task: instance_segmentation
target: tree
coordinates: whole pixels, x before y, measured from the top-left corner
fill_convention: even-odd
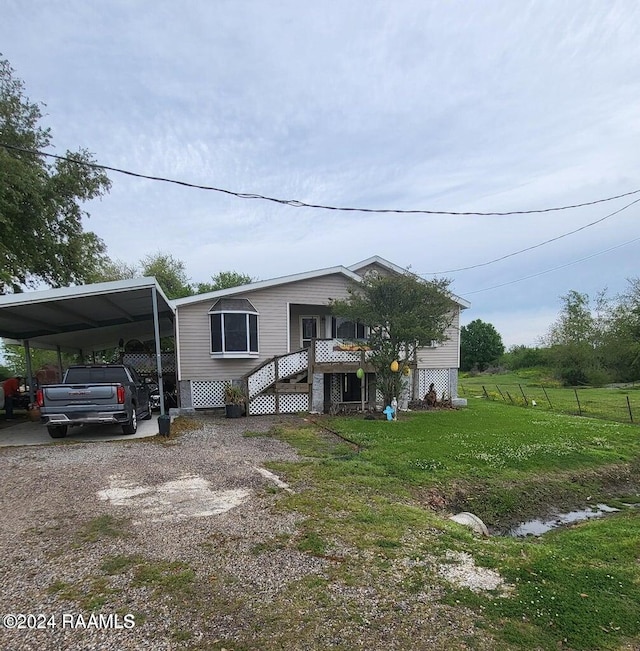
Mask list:
[[[408,271],[402,274],[383,275],[375,273],[367,274],[361,281],[348,289],[349,297],[345,300],[333,300],[331,304],[333,314],[370,326],[368,341],[371,351],[369,360],[375,370],[377,387],[382,393],[386,404],[390,404],[392,397],[401,395],[403,387],[403,368],[415,365],[417,348],[430,345],[435,341],[440,342],[446,340],[446,330],[452,323],[453,305],[448,288],[450,281],[445,279],[424,281]],[[393,361],[398,361],[399,372],[391,371]]]
[[[45,156],[29,152],[45,149],[51,145],[51,131],[39,125],[42,115],[41,108],[24,96],[24,83],[14,77],[14,71],[6,60],[0,58],[0,144],[0,202],[0,293],[20,292],[41,282],[56,287],[85,282],[104,259],[105,245],[94,233],[84,231],[82,221],[89,214],[81,209],[81,204],[107,192],[111,184],[103,170],[91,166],[94,162],[91,154],[83,149],[75,153],[67,152],[64,158],[51,163]]]
[[[619,296],[615,305],[610,311],[609,326],[603,337],[601,355],[604,365],[612,371],[616,381],[631,381],[640,378],[640,278],[628,279],[629,286],[626,292]]]
[[[213,276],[211,283],[198,283],[194,288],[195,294],[201,294],[244,285],[257,280],[248,275],[234,271],[223,271]]]
[[[1,343],[0,349],[5,360],[5,367],[10,371],[10,375],[26,377],[26,349],[20,344],[15,344]],[[58,358],[57,351],[34,348],[30,348],[30,355],[31,367],[34,375],[42,366],[49,365],[58,366]],[[62,353],[63,368],[69,364],[78,362],[78,356],[72,353]]]
[[[501,358],[501,363],[505,365],[511,371],[526,368],[545,366],[549,364],[549,352],[547,348],[531,347],[523,345],[512,345],[509,349]]]
[[[89,282],[104,282],[130,279],[140,275],[140,272],[137,267],[129,264],[119,259],[113,259],[105,257],[101,264],[90,279]]]
[[[193,291],[186,273],[184,263],[168,253],[159,252],[156,254],[147,256],[141,260],[142,272],[143,276],[154,276],[162,289],[169,299],[181,298],[192,295]]]
[[[598,357],[598,346],[602,339],[606,326],[603,318],[593,315],[589,295],[572,290],[566,295],[561,297],[563,304],[558,318],[551,326],[544,341],[550,348],[550,355],[557,374],[565,383],[571,385],[588,384],[591,375],[601,367]],[[602,292],[597,301],[597,308],[607,300]]]
[[[504,352],[504,346],[500,335],[492,324],[477,319],[462,327],[460,337],[461,370],[468,371],[475,367],[484,371],[491,363],[496,362]]]

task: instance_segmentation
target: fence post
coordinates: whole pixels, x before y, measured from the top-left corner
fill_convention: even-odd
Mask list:
[[[498,385],[496,385],[496,387],[501,396],[506,403],[506,399],[503,394]]]
[[[574,389],[574,391],[576,399],[578,405],[579,415],[582,416],[581,406],[580,403],[577,392],[577,389]]]
[[[542,385],[541,385],[546,398],[549,403],[551,409],[553,410],[553,407],[548,395],[544,386]]]
[[[632,423],[634,422],[633,417],[632,411],[630,403],[629,397],[627,394],[626,398],[629,414],[631,424]]]
[[[506,392],[507,396],[508,396],[511,403],[514,404],[514,402],[509,392],[507,390]]]
[[[526,405],[528,406],[529,404],[528,400],[522,388],[522,384],[518,384],[519,387]]]
[[[490,399],[489,398],[488,394],[484,385],[482,386],[484,394],[484,395],[486,399]]]

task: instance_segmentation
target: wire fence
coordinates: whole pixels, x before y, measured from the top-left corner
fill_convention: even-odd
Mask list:
[[[617,388],[565,388],[513,384],[479,385],[465,386],[462,382],[458,387],[462,396],[483,398],[519,406],[568,414],[636,424],[640,424],[640,387],[627,389]]]

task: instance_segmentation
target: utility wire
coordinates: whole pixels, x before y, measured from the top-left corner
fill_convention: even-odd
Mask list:
[[[556,267],[539,272],[517,279],[493,286],[478,290],[463,292],[456,292],[462,295],[466,296],[492,290],[500,288],[549,273],[565,268],[572,265],[577,264],[598,256],[634,243],[640,241],[640,237],[631,240],[609,248],[592,254],[577,260],[572,261]]]
[[[582,226],[576,229],[520,250],[507,254],[489,261],[460,268],[434,272],[428,272],[417,274],[421,276],[438,275],[442,275],[474,269],[487,266],[535,249],[579,232],[604,221],[618,214],[635,204],[640,202],[640,199],[636,199],[625,206],[599,219]]]
[[[536,214],[561,211],[594,205],[611,201],[640,193],[640,189],[617,195],[588,202],[557,207],[519,211],[491,212],[480,212],[472,211],[466,212],[411,209],[384,209],[344,207],[308,203],[293,199],[288,200],[252,193],[242,193],[212,186],[198,184],[167,178],[138,173],[123,169],[79,160],[69,157],[23,148],[0,142],[0,146],[13,151],[47,157],[82,165],[89,168],[105,170],[137,178],[174,184],[190,188],[217,192],[243,199],[253,199],[271,202],[298,208],[309,208],[345,212],[409,214],[418,214],[464,216],[499,216]]]

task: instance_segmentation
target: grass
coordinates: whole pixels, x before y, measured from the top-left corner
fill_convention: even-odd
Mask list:
[[[529,649],[618,650],[636,648],[640,643],[640,520],[637,509],[623,505],[639,502],[640,432],[635,426],[530,409],[517,409],[496,401],[470,399],[469,408],[404,414],[395,422],[365,420],[361,417],[327,418],[279,426],[267,434],[297,447],[301,460],[268,464],[295,491],[261,496],[267,518],[272,507],[296,518],[296,529],[251,539],[244,558],[253,563],[284,561],[309,568],[268,594],[216,561],[229,554],[241,564],[242,534],[214,532],[200,545],[211,554],[211,567],[137,555],[113,555],[112,540],[129,534],[128,522],[102,516],[83,524],[71,540],[87,543],[104,542],[107,552],[90,575],[74,582],[56,581],[48,592],[90,610],[112,610],[129,588],[145,591],[147,627],[163,621],[167,612],[180,614],[169,627],[172,648],[194,651],[303,648],[351,651],[355,648],[524,651]],[[544,513],[550,506],[581,506],[601,500],[620,507],[619,513],[546,534],[540,538],[517,539],[496,535],[483,539],[447,518],[448,513],[467,509],[482,517],[495,534],[515,521]],[[477,592],[446,582],[438,568],[452,561],[449,552],[470,554],[478,568],[498,572],[507,583],[506,591]],[[358,443],[358,450],[330,433],[330,429]]]
[[[331,582],[363,584],[363,571],[393,591],[394,600],[409,602],[439,579],[427,570],[413,570],[396,584],[390,569],[403,559],[442,558],[447,549],[472,553],[477,565],[496,569],[513,588],[508,595],[497,598],[448,585],[442,586],[440,605],[470,610],[477,625],[493,638],[497,649],[618,649],[628,641],[640,642],[640,567],[638,563],[640,523],[637,512],[629,508],[601,520],[593,520],[537,538],[520,540],[497,536],[482,540],[442,518],[430,505],[451,510],[472,510],[495,529],[546,511],[551,506],[580,506],[614,495],[637,494],[640,465],[640,436],[635,426],[538,411],[511,408],[496,402],[472,400],[467,410],[404,414],[397,423],[349,418],[328,419],[322,422],[361,445],[360,453],[345,457],[338,438],[332,454],[325,435],[317,433],[322,443],[303,463],[275,465],[293,487],[304,486],[304,490],[283,498],[283,505],[306,515],[297,549],[320,557],[346,548],[367,563],[343,562],[328,585],[314,586],[315,599],[326,598]],[[281,430],[273,434],[309,452],[314,431],[306,428]]]
[[[640,422],[640,385],[620,387],[589,387],[571,388],[563,387],[543,369],[524,369],[517,372],[469,376],[461,373],[459,380],[459,392],[461,396],[470,398],[487,394],[490,399],[508,404],[530,407],[535,400],[537,410],[587,416],[622,422]]]
[[[94,543],[106,538],[126,538],[129,534],[129,520],[116,518],[108,514],[97,517],[83,524],[77,533],[75,542],[77,547],[89,543]]]

